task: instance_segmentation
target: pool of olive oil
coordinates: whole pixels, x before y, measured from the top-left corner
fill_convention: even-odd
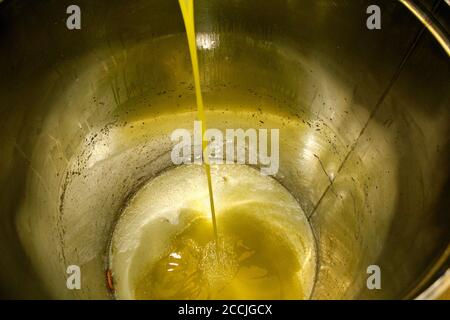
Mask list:
[[[298,272],[301,268],[297,251],[285,236],[283,230],[277,228],[264,219],[258,218],[257,212],[249,205],[231,208],[218,218],[220,233],[218,246],[221,253],[217,255],[215,241],[210,232],[211,224],[208,218],[200,215],[192,220],[186,228],[175,237],[170,248],[164,256],[149,268],[136,283],[135,298],[140,299],[302,299],[306,297],[298,277]]]
[[[245,165],[211,165],[211,178],[215,188],[216,216],[219,227],[217,241],[213,232],[213,223],[210,212],[207,182],[202,165],[183,165],[164,172],[150,181],[135,194],[118,223],[112,240],[113,258],[112,262],[117,298],[122,299],[304,299],[309,297],[313,286],[316,267],[314,238],[306,217],[295,198],[273,178],[259,174],[259,170]]]

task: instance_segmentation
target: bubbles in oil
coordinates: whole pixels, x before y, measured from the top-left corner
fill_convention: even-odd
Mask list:
[[[135,298],[140,299],[209,299],[235,277],[238,265],[231,241],[227,241],[221,238],[217,247],[213,236],[211,236],[211,224],[204,218],[199,218],[192,222],[188,228],[181,234],[176,236],[169,250],[159,260],[145,268],[142,277],[138,278],[135,288]]]
[[[298,277],[299,266],[297,254],[287,242],[282,230],[274,228],[261,220],[255,219],[252,215],[238,209],[230,211],[219,220],[221,230],[217,247],[211,232],[211,222],[206,218],[198,218],[189,225],[183,232],[174,238],[169,250],[156,262],[147,266],[135,284],[135,298],[140,299],[297,299],[305,298]]]

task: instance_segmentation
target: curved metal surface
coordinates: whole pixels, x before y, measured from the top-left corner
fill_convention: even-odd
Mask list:
[[[196,6],[199,55],[209,125],[215,128],[280,128],[280,172],[275,178],[292,193],[308,216],[317,241],[318,259],[317,279],[312,299],[387,299],[417,297],[449,267],[445,253],[450,242],[449,209],[449,150],[450,60],[435,38],[422,31],[423,26],[401,2],[379,1],[383,15],[382,30],[370,31],[365,26],[366,10],[371,1],[284,0],[280,1],[197,1]],[[130,197],[146,182],[170,166],[171,132],[177,128],[191,128],[195,109],[188,49],[177,1],[138,0],[134,1],[79,0],[83,22],[81,31],[68,31],[65,25],[67,1],[31,1],[7,0],[0,4],[0,203],[0,295],[12,298],[111,298],[105,280],[109,243],[116,221]],[[83,272],[82,290],[71,291],[66,289],[67,265],[78,264]],[[369,290],[366,285],[367,267],[376,264],[382,269],[382,290]]]
[[[421,22],[432,34],[440,44],[445,51],[450,57],[450,38],[441,25],[434,19],[430,13],[423,9],[412,0],[400,0],[400,2],[406,6]]]

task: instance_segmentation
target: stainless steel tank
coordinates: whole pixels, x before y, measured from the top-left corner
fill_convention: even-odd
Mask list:
[[[231,1],[195,0],[197,39],[205,101],[212,128],[255,127],[267,122],[280,127],[280,170],[275,178],[293,194],[306,214],[315,235],[318,260],[313,299],[363,299],[434,298],[449,286],[450,219],[449,196],[450,61],[449,56],[450,7],[446,1],[375,1],[281,0],[275,1],[237,0]],[[115,224],[130,196],[145,182],[170,166],[171,132],[178,127],[191,127],[195,114],[195,97],[187,44],[177,0],[76,1],[81,10],[81,30],[69,30],[66,26],[68,0],[27,1],[4,0],[0,5],[0,291],[1,298],[113,298],[107,286],[108,247]],[[366,27],[367,7],[373,3],[381,7],[381,30],[370,30]],[[68,265],[79,265],[82,272],[82,290],[67,290]],[[368,266],[380,266],[382,289],[367,289]]]

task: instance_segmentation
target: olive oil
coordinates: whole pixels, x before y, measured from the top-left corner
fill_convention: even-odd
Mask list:
[[[215,186],[217,205],[217,221],[220,227],[217,243],[211,231],[212,221],[207,209],[208,201],[205,177],[198,174],[204,169],[196,165],[177,167],[158,176],[136,194],[118,225],[112,246],[116,251],[115,274],[126,274],[117,280],[118,298],[147,299],[306,299],[311,292],[315,273],[315,251],[312,233],[304,213],[292,195],[273,178],[261,175],[258,170],[244,165],[213,165],[211,175]],[[172,197],[162,198],[169,190],[174,192]],[[134,235],[129,235],[130,225],[134,231]]]
[[[200,81],[199,69],[197,51],[194,14],[194,5],[193,0],[179,0],[179,2],[185,26],[193,71],[194,83],[197,106],[197,115],[202,124],[202,145],[203,161],[207,179],[210,204],[210,208],[214,235],[216,243],[217,255],[219,254],[218,237],[213,191],[211,175],[211,170],[209,161],[209,157],[206,153],[208,142],[205,138],[205,134],[207,127]]]
[[[298,272],[300,268],[297,252],[293,246],[284,235],[283,230],[275,227],[264,219],[258,218],[258,214],[253,207],[249,205],[230,209],[218,219],[221,232],[218,243],[220,252],[219,259],[215,253],[214,239],[209,232],[211,225],[207,218],[200,215],[188,224],[185,230],[176,236],[165,256],[154,264],[148,266],[147,271],[137,280],[135,294],[136,299],[305,299],[304,291],[298,278]]]

